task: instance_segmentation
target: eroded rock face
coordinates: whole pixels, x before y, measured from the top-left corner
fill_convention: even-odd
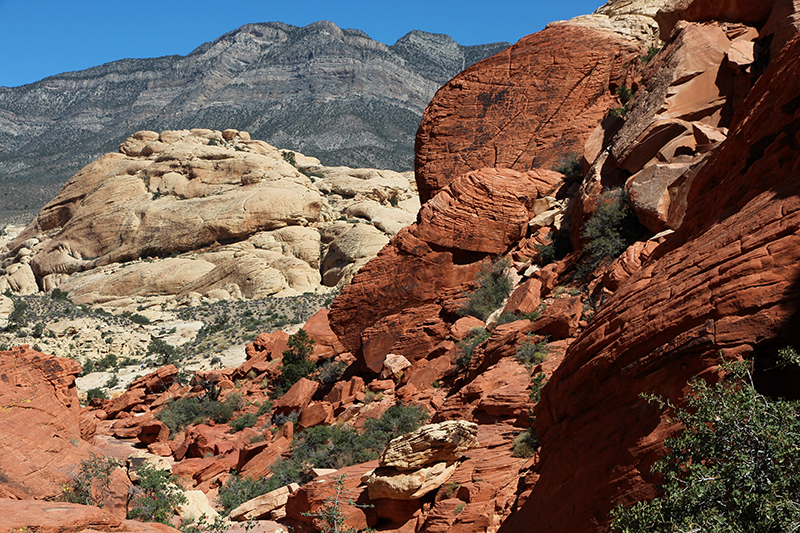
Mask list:
[[[403,230],[373,259],[363,268],[335,301],[330,312],[331,327],[346,347],[355,354],[362,350],[365,367],[380,373],[385,357],[411,328],[420,327],[426,331],[427,341],[417,336],[417,352],[397,352],[413,359],[424,358],[448,333],[448,328],[441,324],[441,337],[437,336],[437,324],[444,305],[460,298],[464,289],[470,285],[487,254],[505,252],[522,237],[527,229],[527,221],[534,216],[534,204],[537,198],[546,197],[562,184],[562,174],[542,169],[522,173],[506,169],[483,169],[467,173],[452,182],[422,209],[419,222]]]
[[[418,206],[412,176],[387,170],[320,167],[320,161],[295,152],[282,151],[235,130],[217,131],[197,129],[189,131],[138,132],[122,143],[119,153],[106,154],[77,173],[29,226],[8,244],[0,285],[22,295],[61,288],[77,303],[125,307],[138,297],[160,298],[198,294],[217,299],[262,298],[276,294],[287,295],[319,291],[323,282],[329,286],[347,283],[361,266],[406,225],[412,222]],[[330,232],[325,229],[336,219],[342,218]]]
[[[639,56],[647,49],[638,42],[616,33],[571,25],[559,25],[525,37],[509,49],[479,63],[461,73],[440,89],[426,110],[417,135],[415,170],[421,202],[427,201],[454,179],[468,171],[485,167],[500,167],[524,171],[534,167],[548,168],[565,154],[582,151],[583,144],[614,102],[613,95],[617,87],[628,85]]]
[[[81,437],[80,422],[80,406],[74,381],[81,370],[80,365],[71,359],[57,358],[34,351],[24,346],[0,353],[0,403],[2,407],[0,419],[0,445],[4,451],[0,459],[0,496],[6,498],[29,499],[53,498],[62,495],[62,484],[72,481],[70,474],[89,453],[90,447]]]
[[[687,379],[696,375],[715,378],[720,353],[731,358],[751,354],[768,359],[781,346],[797,344],[798,278],[800,274],[800,205],[798,201],[800,116],[800,81],[795,74],[800,66],[800,39],[794,39],[756,84],[734,120],[730,133],[691,185],[687,212],[680,230],[656,250],[650,262],[624,281],[569,350],[565,359],[543,391],[542,400],[536,410],[536,428],[542,443],[539,477],[526,504],[500,531],[518,531],[522,524],[542,524],[543,531],[568,531],[605,527],[610,509],[651,495],[649,468],[660,452],[662,439],[674,430],[655,408],[637,395],[652,392],[676,400],[685,392]],[[592,435],[585,439],[574,439],[575,435]]]
[[[441,462],[451,463],[458,459],[465,451],[477,445],[477,424],[465,421],[448,421],[424,426],[413,432],[392,440],[381,455],[379,462],[381,467],[394,467],[400,470],[413,470],[431,464]]]

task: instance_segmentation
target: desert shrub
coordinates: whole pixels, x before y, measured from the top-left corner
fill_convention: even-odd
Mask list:
[[[104,400],[108,399],[108,395],[103,389],[99,388],[92,388],[87,391],[87,401],[90,402],[94,399],[97,398]]]
[[[110,352],[104,356],[100,359],[95,362],[95,369],[99,371],[104,371],[110,368],[117,367],[118,361],[116,354],[112,352]]]
[[[561,155],[557,161],[551,165],[551,170],[562,173],[568,180],[579,182],[583,179],[582,159],[579,153],[573,152]]]
[[[484,328],[473,328],[464,339],[457,344],[457,352],[459,355],[455,363],[462,368],[466,368],[469,364],[475,349],[490,337],[491,333]]]
[[[136,313],[129,315],[129,319],[133,322],[137,324],[144,325],[148,325],[152,322],[148,318],[142,315]]]
[[[50,293],[50,297],[54,300],[68,301],[69,299],[68,292],[62,290],[58,288],[54,288]]]
[[[13,303],[14,307],[13,311],[9,314],[7,326],[5,328],[6,331],[13,332],[26,325],[25,313],[28,308],[28,304],[22,300],[14,300]]]
[[[512,444],[513,447],[512,452],[513,457],[527,458],[531,457],[538,449],[540,445],[535,429],[530,427],[518,435],[514,440]]]
[[[343,361],[329,360],[323,363],[318,372],[317,380],[323,384],[331,384],[338,381],[346,370],[347,366]]]
[[[254,413],[248,413],[240,416],[234,419],[229,422],[230,427],[232,428],[234,433],[241,431],[246,428],[252,427],[256,424],[258,416]]]
[[[746,363],[723,365],[727,373],[726,378],[713,386],[697,378],[690,383],[690,392],[685,399],[685,407],[678,408],[655,395],[647,399],[674,410],[673,420],[683,428],[678,435],[665,441],[668,453],[652,467],[660,476],[655,499],[612,511],[612,530],[623,532],[651,531],[656,532],[698,531],[709,532],[780,532],[797,531],[800,526],[800,462],[797,457],[800,446],[800,402],[769,398],[755,390]]]
[[[533,342],[529,334],[517,347],[515,355],[515,359],[523,364],[528,365],[538,364],[544,362],[547,358],[549,351],[547,346],[548,340],[544,339],[537,343]]]
[[[647,63],[650,61],[661,51],[662,47],[653,45],[648,48],[647,54],[638,58],[643,63]]]
[[[217,423],[227,423],[232,417],[234,412],[241,407],[241,396],[237,394],[230,394],[226,400],[221,402],[210,392],[203,397],[193,396],[181,398],[171,402],[155,416],[168,427],[173,435],[189,424],[201,423],[206,420],[210,419]]]
[[[470,315],[485,321],[491,313],[495,311],[509,294],[512,288],[511,281],[505,272],[510,265],[508,258],[498,258],[480,269],[476,275],[475,282],[476,288],[467,295],[467,302],[460,312],[463,316]]]
[[[378,453],[380,453],[389,441],[399,436],[417,429],[425,423],[429,417],[428,412],[416,405],[408,405],[397,404],[390,407],[378,418],[368,418],[365,422],[364,430],[371,441],[381,441],[381,444],[372,444],[373,448],[379,448]]]
[[[268,400],[265,400],[259,407],[257,412],[257,416],[260,416],[265,414],[269,412],[272,408],[272,402]]]
[[[133,491],[127,517],[145,522],[158,522],[167,524],[179,505],[187,503],[185,495],[177,485],[177,479],[169,471],[156,469],[146,462],[136,470],[140,479]]]
[[[576,274],[580,278],[586,277],[602,262],[606,259],[613,259],[617,257],[644,233],[644,229],[639,222],[628,203],[626,194],[623,189],[611,189],[602,194],[596,210],[583,226],[581,234],[584,239],[589,239],[583,250],[581,263],[578,268]]]
[[[288,151],[282,151],[281,154],[283,159],[291,165],[296,167],[296,156],[294,152]]]
[[[534,403],[538,403],[541,398],[541,392],[543,388],[546,383],[546,376],[544,372],[540,372],[532,376],[531,381],[531,387],[530,398]]]
[[[78,472],[72,474],[72,482],[62,487],[62,500],[66,502],[103,507],[104,500],[109,491],[110,479],[110,474],[119,464],[115,458],[106,457],[90,452],[89,459],[81,461]],[[95,482],[97,490],[92,493],[91,487]]]
[[[307,333],[302,327],[298,332],[289,337],[287,350],[283,351],[283,365],[281,371],[281,390],[287,390],[301,379],[310,375],[316,368],[315,363],[309,359],[313,351],[314,340]]]
[[[533,246],[537,253],[535,259],[536,263],[542,266],[561,260],[572,251],[572,245],[569,237],[556,230],[551,230],[548,237],[551,241],[547,244],[538,244]]]
[[[169,344],[162,339],[154,338],[149,343],[147,351],[147,356],[154,356],[161,366],[170,364],[176,360],[178,351],[175,347]]]
[[[227,515],[234,509],[243,503],[256,497],[267,493],[280,487],[281,485],[273,486],[276,482],[272,481],[272,477],[268,478],[260,478],[242,477],[235,473],[228,478],[225,484],[220,487],[218,492],[217,501],[223,510],[223,514]]]
[[[324,498],[324,504],[317,512],[307,512],[302,514],[307,516],[319,519],[321,523],[321,533],[359,533],[354,527],[345,527],[345,516],[342,510],[342,505],[346,505],[358,507],[363,507],[350,499],[348,500],[343,500],[343,493],[345,489],[345,485],[346,473],[333,478],[336,490],[335,495]],[[373,531],[371,528],[366,531]]]

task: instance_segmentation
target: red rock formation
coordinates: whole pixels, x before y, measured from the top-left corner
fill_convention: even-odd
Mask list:
[[[70,474],[89,453],[90,445],[81,439],[80,407],[74,381],[81,370],[80,365],[72,359],[58,358],[37,352],[25,345],[0,353],[0,450],[0,496],[20,499],[51,498],[61,495],[63,485],[71,480]]]
[[[415,171],[421,200],[425,202],[457,177],[470,170],[491,167],[510,168],[523,171],[536,167],[548,168],[562,156],[571,152],[582,152],[583,144],[614,103],[613,94],[617,87],[631,84],[630,77],[643,50],[640,44],[615,33],[562,24],[525,37],[512,47],[465,70],[440,89],[426,110],[417,134]]]
[[[522,173],[501,169],[484,169],[461,175],[422,210],[419,223],[405,228],[372,260],[362,269],[334,302],[329,316],[331,327],[346,347],[355,354],[363,347],[364,367],[379,373],[385,355],[398,348],[395,343],[405,344],[404,351],[396,351],[410,359],[425,358],[448,333],[448,327],[439,320],[442,308],[460,298],[463,291],[471,285],[486,253],[505,252],[523,236],[536,199],[549,194],[561,184],[561,174],[540,170]],[[419,335],[411,335],[411,329],[421,327]],[[405,343],[401,337],[408,332]]]
[[[35,531],[39,533],[76,533],[88,531],[123,533],[177,533],[176,529],[160,523],[145,523],[132,520],[124,520],[106,510],[90,506],[59,502],[35,501],[25,501],[0,499],[0,528],[4,531]]]
[[[653,260],[623,283],[570,348],[564,360],[544,390],[536,412],[536,428],[542,443],[537,481],[525,505],[500,531],[512,532],[534,522],[541,531],[558,532],[604,529],[609,511],[617,503],[626,504],[653,494],[648,487],[650,467],[660,451],[662,439],[672,430],[657,408],[637,396],[642,392],[653,392],[676,400],[681,397],[691,376],[715,376],[720,352],[730,357],[750,354],[767,357],[784,344],[798,345],[798,317],[800,265],[800,142],[800,39],[795,38],[762,76],[735,117],[730,134],[691,184],[687,211],[682,228],[655,251]]]

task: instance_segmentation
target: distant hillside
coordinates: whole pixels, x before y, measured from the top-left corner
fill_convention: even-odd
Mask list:
[[[390,47],[373,40],[359,30],[341,29],[331,22],[321,21],[302,28],[277,22],[249,24],[202,45],[188,55],[145,59],[125,59],[80,71],[61,74],[21,87],[0,89],[0,216],[37,208],[56,195],[61,185],[77,170],[106,151],[116,151],[120,142],[137,130],[200,128],[244,130],[278,147],[295,149],[320,158],[324,164],[374,167],[407,170],[413,168],[413,139],[423,111],[437,89],[462,69],[507,47],[508,42],[466,47],[443,35],[412,31]]]

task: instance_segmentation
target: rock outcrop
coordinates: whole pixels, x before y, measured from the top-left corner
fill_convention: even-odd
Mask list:
[[[75,361],[43,354],[22,346],[0,353],[0,440],[4,452],[0,458],[0,494],[1,498],[32,499],[56,498],[62,494],[62,485],[72,480],[71,476],[82,459],[87,459],[91,446],[81,438],[80,417],[80,406],[74,380],[81,370],[80,365]]]
[[[565,24],[548,28],[524,38],[507,50],[477,64],[458,75],[440,89],[426,110],[417,135],[415,171],[421,202],[426,202],[453,180],[469,171],[490,166],[525,171],[535,167],[548,168],[563,156],[581,151],[584,143],[612,105],[616,88],[631,84],[638,58],[647,48],[639,42],[616,33],[582,26]]]
[[[688,193],[688,209],[679,230],[655,251],[651,260],[623,283],[567,352],[566,358],[544,389],[535,425],[542,442],[537,480],[525,505],[500,531],[516,531],[521,524],[538,523],[544,531],[572,531],[583,528],[602,529],[608,520],[608,511],[617,503],[626,504],[651,495],[649,469],[661,450],[662,439],[674,430],[655,407],[639,397],[641,392],[653,392],[677,401],[685,391],[687,379],[698,375],[714,379],[721,354],[725,357],[752,355],[768,366],[769,354],[783,345],[797,345],[798,276],[800,260],[797,231],[800,221],[797,187],[800,170],[798,152],[800,86],[797,75],[800,39],[794,39],[754,86],[733,120],[730,133],[695,178]],[[592,435],[585,439],[572,439],[570,435]]]
[[[120,153],[106,155],[84,168],[65,185],[60,194],[43,208],[34,222],[9,243],[0,283],[18,294],[27,294],[59,288],[79,303],[123,307],[146,297],[167,300],[196,294],[223,299],[258,299],[277,294],[285,295],[319,291],[323,283],[328,286],[343,285],[404,226],[412,222],[418,205],[409,176],[385,170],[320,167],[319,161],[295,152],[281,151],[238,130],[215,131],[198,129],[189,131],[138,132],[121,144]]]

